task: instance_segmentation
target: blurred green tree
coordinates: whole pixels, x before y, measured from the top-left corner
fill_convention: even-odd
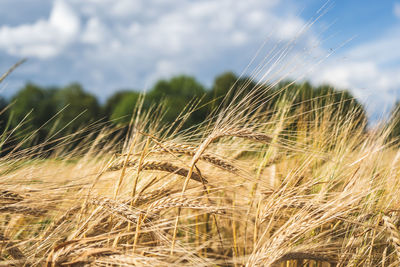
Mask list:
[[[8,101],[4,98],[0,96],[0,129],[1,133],[5,130],[7,123],[8,125],[9,115],[9,105]]]
[[[77,83],[73,83],[55,92],[52,99],[57,111],[63,110],[58,117],[59,125],[60,129],[65,127],[64,132],[66,133],[70,133],[74,132],[83,127],[88,125],[88,123],[96,121],[102,118],[101,110],[98,102],[96,97],[84,91],[81,85]]]
[[[230,71],[222,73],[215,78],[211,89],[208,93],[208,99],[211,100],[211,105],[210,105],[212,109],[226,106],[232,103],[232,101],[237,102],[239,101],[248,94],[255,88],[257,87],[257,83],[249,77],[243,77],[239,78],[237,75]]]
[[[299,123],[304,124],[301,126],[305,127],[305,123],[311,124],[321,119],[333,121],[336,121],[337,125],[349,122],[344,119],[352,117],[354,128],[365,130],[367,123],[367,118],[366,113],[362,104],[358,102],[350,92],[346,90],[338,90],[329,85],[323,85],[315,87],[308,82],[298,83],[291,81],[283,81],[276,86],[274,90],[276,93],[276,100],[273,101],[277,103],[282,99],[288,100],[291,104],[291,115],[295,118],[289,129],[295,132],[300,127]]]
[[[10,110],[11,127],[16,128],[15,134],[19,140],[21,139],[29,133],[37,130],[36,139],[40,142],[47,136],[49,121],[54,114],[56,108],[52,100],[52,98],[54,91],[50,90],[46,90],[32,83],[27,83],[12,99],[13,104]]]
[[[130,90],[121,90],[116,92],[108,98],[102,108],[102,112],[107,119],[110,120],[114,111],[120,102],[121,101],[132,93],[132,91]]]
[[[387,123],[387,127],[389,128],[389,134],[388,141],[393,141],[397,144],[400,144],[400,101],[396,101],[390,113],[390,117]]]
[[[189,108],[191,102],[199,99],[205,96],[206,92],[204,86],[197,81],[193,76],[181,75],[172,78],[169,80],[162,80],[158,81],[147,95],[148,99],[151,103],[160,103],[164,101],[167,108],[164,118],[166,122],[174,122],[177,117],[185,108]],[[185,127],[194,125],[203,121],[207,114],[207,110],[204,106],[203,108],[195,109],[185,123]],[[199,107],[205,102],[202,102],[197,106]]]
[[[128,92],[128,90],[117,95],[119,99],[115,103],[115,107],[112,109],[110,119],[114,121],[114,123],[118,123],[116,124],[122,123],[124,124],[129,123],[133,115],[135,108],[138,103],[138,101],[140,98],[140,93],[132,91]],[[145,109],[149,106],[148,105],[147,101],[146,101],[143,108]]]

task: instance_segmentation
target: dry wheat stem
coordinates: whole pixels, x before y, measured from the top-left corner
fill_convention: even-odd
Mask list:
[[[150,143],[150,138],[148,137],[146,141],[145,146],[141,153],[138,164],[137,170],[135,175],[134,182],[132,190],[131,197],[135,197],[137,184],[138,182],[140,173],[142,168],[143,162],[147,153],[148,147]],[[128,157],[127,155],[126,162],[128,162]]]
[[[26,62],[27,60],[28,59],[24,58],[20,60],[16,63],[5,73],[0,77],[0,83],[9,75],[17,68],[22,64]]]
[[[131,144],[129,150],[128,155],[123,163],[122,168],[122,170],[119,177],[114,193],[114,200],[118,196],[120,188],[122,184],[124,178],[127,165],[129,161],[129,156],[132,152],[136,143],[139,134],[135,132],[135,135],[134,139]]]

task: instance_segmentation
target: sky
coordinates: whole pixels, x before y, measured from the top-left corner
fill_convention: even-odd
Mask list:
[[[173,0],[16,0],[0,0],[0,74],[4,72],[19,59],[26,57],[28,61],[20,67],[0,85],[0,94],[9,98],[28,81],[44,86],[63,86],[77,81],[102,101],[120,89],[149,90],[158,79],[180,74],[193,75],[203,84],[210,87],[216,75],[228,70],[240,74],[249,75],[261,81],[273,82],[285,77],[299,81],[308,80],[316,85],[328,83],[340,89],[347,89],[366,106],[369,115],[374,121],[390,109],[395,101],[400,99],[400,1],[352,0],[329,1],[313,0]]]

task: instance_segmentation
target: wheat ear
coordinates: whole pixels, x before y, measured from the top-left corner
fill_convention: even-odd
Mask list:
[[[182,154],[190,156],[194,156],[195,154],[196,149],[192,146],[174,143],[169,143],[164,145],[158,144],[159,148],[154,149],[148,152],[153,153],[166,153],[164,152],[175,154]],[[238,169],[233,165],[228,162],[227,161],[213,155],[204,153],[206,154],[201,155],[199,159],[205,161],[214,165],[215,166],[227,171],[232,172],[238,172]],[[123,154],[120,156],[126,156],[129,154]],[[136,155],[138,154],[133,154]]]
[[[312,260],[322,262],[327,262],[331,264],[329,265],[333,265],[336,266],[338,261],[337,257],[325,255],[319,254],[321,253],[303,252],[288,252],[282,256],[271,265],[274,266],[280,266],[279,262],[280,263],[291,260]]]
[[[12,205],[1,206],[0,209],[0,213],[5,213],[22,214],[27,215],[40,216],[47,212],[46,210],[37,209],[23,206],[11,204]]]
[[[14,192],[7,190],[0,190],[0,200],[7,201],[5,202],[10,202],[14,203],[22,201],[24,198],[20,195]]]
[[[157,150],[153,150],[152,152],[160,152],[158,151],[167,152],[180,154],[184,154],[190,156],[194,156],[195,154],[196,148],[192,147],[192,146],[173,143],[168,143],[165,147],[161,147]],[[201,155],[199,159],[210,163],[224,170],[226,170],[232,172],[237,172],[238,170],[237,168],[228,162],[218,157],[214,156],[213,155],[205,153]]]
[[[227,136],[237,137],[246,139],[266,144],[271,144],[273,138],[268,135],[260,133],[253,132],[247,129],[230,129],[232,130],[225,131],[219,134],[214,138],[216,139]]]
[[[113,214],[116,214],[123,218],[124,218],[131,222],[136,223],[139,216],[142,212],[140,211],[134,211],[127,205],[123,203],[120,203],[114,200],[106,198],[101,198],[99,199],[92,199],[91,203],[97,206],[101,206],[109,212]]]
[[[400,264],[400,236],[399,232],[393,222],[391,218],[385,215],[382,217],[384,224],[384,226],[387,231],[389,235],[389,239],[391,243],[395,249],[396,253],[399,262]]]
[[[141,168],[143,170],[152,170],[163,171],[176,174],[180,176],[186,177],[189,172],[187,169],[173,165],[173,164],[166,162],[153,161],[144,162]],[[199,174],[195,172],[190,176],[195,181],[207,183],[209,182]],[[113,171],[120,170],[123,166],[123,164],[112,165],[108,170]],[[128,167],[133,167],[137,166],[137,161],[128,161],[125,166]]]
[[[20,249],[8,243],[9,241],[9,239],[4,236],[4,235],[0,233],[0,241],[6,242],[6,250],[9,255],[14,259],[16,260],[25,258],[24,254],[20,251]]]
[[[206,212],[213,213],[224,214],[225,210],[217,207],[202,203],[197,200],[193,199],[189,199],[184,197],[179,196],[177,197],[166,197],[153,202],[152,204],[148,206],[147,210],[147,214],[154,215],[154,214],[158,214],[161,210],[174,207],[184,208],[197,209],[203,209],[208,211]]]

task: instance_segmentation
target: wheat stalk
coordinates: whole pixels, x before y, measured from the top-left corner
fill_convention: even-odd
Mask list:
[[[148,170],[154,170],[165,171],[167,172],[176,174],[181,176],[186,177],[189,171],[187,169],[180,167],[174,165],[167,162],[159,162],[153,161],[151,162],[146,162],[143,167],[143,169]],[[194,171],[190,178],[196,181],[204,183],[208,183],[208,181],[199,174],[195,172]]]
[[[73,207],[68,210],[60,217],[50,225],[44,233],[43,236],[46,237],[48,236],[55,230],[64,222],[70,218],[74,215],[81,209],[81,205],[76,205],[78,206]]]
[[[7,72],[3,74],[0,78],[0,83],[9,75],[17,68],[22,64],[26,62],[27,60],[28,59],[24,58],[22,59],[17,62],[10,68],[9,68]]]

